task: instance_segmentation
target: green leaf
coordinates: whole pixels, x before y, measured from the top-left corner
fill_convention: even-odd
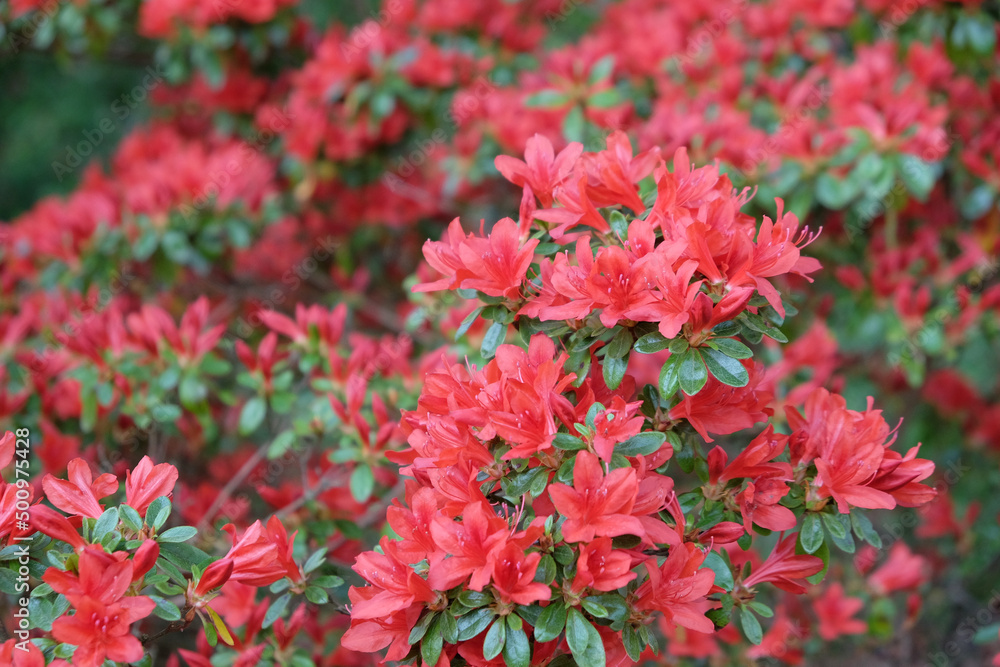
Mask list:
[[[493,596],[488,593],[470,590],[464,590],[459,595],[457,599],[463,605],[469,608],[475,609],[484,606],[493,602]]]
[[[568,102],[570,98],[568,94],[554,89],[545,89],[529,95],[525,98],[523,103],[525,107],[542,108],[554,108],[562,106]]]
[[[597,618],[607,618],[609,614],[608,610],[598,601],[592,598],[585,598],[581,600],[581,604],[584,609],[593,616]]]
[[[820,558],[823,562],[824,566],[822,570],[816,574],[806,578],[806,581],[814,585],[819,584],[824,579],[829,567],[830,555],[830,549],[828,544],[825,541],[821,546],[813,555]],[[799,545],[797,545],[796,553],[799,553]]]
[[[638,636],[633,626],[630,624],[625,626],[622,632],[622,638],[625,650],[631,660],[635,663],[639,662],[644,646]]]
[[[578,665],[585,665],[589,667],[606,667],[606,658],[603,643],[598,632],[577,608],[571,608],[568,613],[566,625],[566,634],[567,642]]]
[[[441,652],[443,648],[443,638],[441,630],[441,616],[438,616],[421,641],[421,659],[428,665],[436,665],[440,657]]]
[[[325,575],[309,579],[311,584],[326,589],[338,588],[344,584],[344,580],[342,577],[334,575]]]
[[[824,525],[830,534],[835,538],[843,539],[847,535],[847,530],[838,517],[834,515],[826,513],[822,513],[820,516]]]
[[[503,649],[506,639],[506,623],[503,617],[499,617],[492,625],[486,635],[483,645],[483,652],[485,660],[491,660],[500,654]]]
[[[312,553],[305,563],[303,569],[305,573],[309,573],[316,569],[325,562],[327,550],[327,547],[322,547],[315,552]]]
[[[589,630],[593,628],[579,610],[574,607],[569,609],[566,621],[566,634],[567,642],[572,652],[578,663],[581,663],[580,658],[585,652],[590,640]]]
[[[838,515],[832,516],[829,522],[825,522],[828,529],[834,524],[840,524],[842,531],[842,535],[831,532],[831,539],[834,545],[842,551],[846,553],[855,553],[856,547],[852,534],[850,532],[850,520],[849,515]]]
[[[915,156],[901,153],[898,157],[899,167],[898,172],[901,180],[908,190],[921,202],[925,202],[937,179],[937,171],[930,163],[926,162]]]
[[[616,358],[622,358],[627,356],[631,349],[633,340],[632,334],[630,330],[626,328],[620,328],[616,334],[606,347],[606,357]]]
[[[437,618],[437,612],[430,612],[421,617],[411,630],[408,640],[409,645],[413,645],[420,641],[426,634],[431,626]]]
[[[455,335],[455,341],[458,341],[469,329],[483,311],[484,307],[479,307],[470,312],[463,320]]]
[[[160,496],[152,501],[148,507],[146,513],[146,523],[153,528],[158,530],[167,520],[171,512],[171,502],[166,496]]]
[[[647,456],[656,452],[662,447],[666,440],[666,434],[654,431],[652,432],[642,432],[615,446],[614,452],[626,456],[633,457],[641,455]]]
[[[247,401],[243,406],[240,413],[238,429],[240,435],[248,435],[256,430],[262,423],[266,415],[267,410],[266,403],[263,397],[259,396],[254,396]]]
[[[578,104],[572,107],[564,118],[562,128],[563,134],[567,141],[574,141],[583,142],[585,139],[585,133],[586,121],[582,109]]]
[[[709,341],[708,344],[721,352],[725,355],[734,359],[747,359],[753,356],[752,350],[743,343],[732,338],[716,338]]]
[[[484,631],[495,617],[495,613],[492,609],[486,608],[481,608],[457,618],[458,636],[458,641],[466,641],[475,637]]]
[[[317,586],[308,586],[305,592],[305,596],[309,602],[319,605],[320,604],[325,604],[329,602],[329,597],[327,593],[324,589]]]
[[[750,380],[747,370],[739,360],[732,358],[717,350],[706,347],[700,349],[709,370],[716,379],[729,386],[740,387],[746,386]]]
[[[644,354],[650,354],[659,352],[669,348],[671,341],[658,332],[653,332],[640,337],[634,344],[633,349],[637,352]]]
[[[828,172],[824,172],[818,176],[814,190],[816,197],[820,204],[829,209],[836,210],[843,209],[857,194],[857,188],[852,181],[835,177]]]
[[[629,362],[628,356],[622,358],[614,358],[606,357],[603,361],[602,367],[603,379],[608,388],[615,391],[621,383],[626,373]]]
[[[706,384],[708,376],[708,372],[702,358],[700,351],[695,349],[689,349],[680,357],[679,380],[680,387],[684,393],[690,396],[696,395]]]
[[[581,439],[568,433],[557,433],[553,441],[553,446],[558,449],[568,451],[574,451],[586,449],[587,446],[585,442]]]
[[[284,455],[295,441],[296,435],[294,430],[288,429],[278,434],[267,448],[267,459],[272,460],[277,459]]]
[[[544,554],[539,562],[534,579],[536,581],[547,585],[553,582],[557,574],[557,567],[554,559],[551,554]]]
[[[548,642],[558,637],[562,632],[565,626],[567,618],[567,609],[562,601],[558,600],[545,607],[539,617],[534,630],[534,636],[537,642]]]
[[[595,93],[588,97],[586,103],[588,107],[600,109],[605,109],[614,107],[622,102],[622,97],[618,90],[614,88],[609,88]]]
[[[500,322],[494,322],[487,331],[482,342],[481,351],[482,356],[486,359],[492,358],[495,354],[497,347],[502,344],[506,336],[507,330],[507,325]]]
[[[811,554],[815,553],[824,542],[824,533],[820,518],[816,513],[807,513],[803,521],[799,536],[799,542],[806,553]]]
[[[193,537],[197,534],[197,528],[190,526],[177,526],[167,530],[157,536],[157,541],[162,542],[184,542]]]
[[[658,386],[660,396],[663,401],[670,401],[680,386],[680,381],[679,370],[681,357],[678,355],[673,355],[664,363],[661,369]]]
[[[268,628],[281,616],[288,604],[291,598],[291,593],[285,593],[271,603],[265,615],[262,626],[264,629]]]
[[[719,586],[726,591],[731,591],[734,585],[734,579],[732,571],[729,565],[718,552],[710,551],[703,562],[703,567],[707,567],[713,571],[715,575],[715,585]]]
[[[881,549],[883,545],[880,535],[874,528],[869,518],[859,510],[855,509],[851,514],[851,521],[854,532],[858,537],[877,549]]]
[[[740,622],[744,634],[751,643],[755,645],[761,644],[763,637],[763,632],[760,623],[754,614],[747,609],[742,609],[739,614]]]
[[[591,69],[588,78],[588,85],[594,85],[608,78],[613,72],[616,57],[612,54],[608,54],[597,61]]]
[[[359,464],[354,470],[351,475],[349,483],[352,496],[359,503],[365,503],[371,496],[374,489],[374,476],[371,467],[367,464]]]
[[[442,637],[446,643],[453,644],[458,642],[458,625],[455,617],[450,611],[446,610],[441,614],[439,623]]]
[[[181,619],[181,613],[178,607],[173,603],[161,597],[154,595],[147,596],[153,600],[156,606],[154,610],[155,615],[167,621],[177,621]]]
[[[506,635],[506,640],[503,647],[502,652],[505,663],[508,667],[530,667],[531,651],[528,639],[523,629],[512,629],[508,628]],[[516,618],[513,614],[507,619]]]
[[[119,510],[115,507],[110,507],[102,513],[96,522],[92,533],[94,542],[100,542],[103,537],[115,529],[119,523]]]
[[[207,387],[198,376],[191,374],[184,377],[180,384],[178,392],[182,405],[190,409],[202,402],[207,397]]]

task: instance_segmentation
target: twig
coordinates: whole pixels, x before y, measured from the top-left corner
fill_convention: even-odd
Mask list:
[[[259,462],[263,460],[271,443],[267,442],[260,446],[238,471],[225,485],[204,515],[197,526],[199,533],[206,528],[214,516],[230,498],[232,494],[247,478]]]
[[[318,480],[316,484],[304,492],[302,496],[281,508],[273,515],[280,520],[295,511],[327,489],[332,488],[336,482],[336,473],[340,472],[339,469],[333,468],[329,470]]]

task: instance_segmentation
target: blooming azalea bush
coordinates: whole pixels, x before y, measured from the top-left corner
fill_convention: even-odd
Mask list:
[[[0,1],[0,57],[16,93],[58,87],[68,74],[129,81],[69,135],[4,129],[0,174],[0,435],[0,664],[319,665],[746,664],[824,664],[827,655],[873,664],[988,664],[999,651],[995,564],[1000,553],[998,327],[997,15],[987,2],[716,0],[695,5],[644,0],[603,3],[412,0],[352,3],[248,2],[48,2]],[[31,124],[53,103],[25,98],[9,117]],[[46,184],[26,177],[43,154]]]

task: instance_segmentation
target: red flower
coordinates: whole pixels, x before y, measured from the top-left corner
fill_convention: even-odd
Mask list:
[[[44,505],[35,505],[30,508],[30,522],[32,527],[50,537],[70,544],[78,551],[84,548],[86,544],[81,536],[68,520],[63,515]]]
[[[641,415],[635,416],[641,406],[641,401],[626,403],[621,397],[615,397],[606,411],[598,412],[594,419],[595,434],[592,442],[594,450],[603,461],[610,462],[615,445],[627,440],[641,431],[645,418]]]
[[[668,556],[662,566],[657,567],[655,559],[649,559],[645,564],[650,578],[637,589],[635,606],[640,609],[660,611],[671,621],[688,629],[708,633],[714,632],[714,624],[704,615],[706,598],[714,586],[714,572],[709,568],[700,569],[706,555],[694,544],[684,543],[672,547]]]
[[[754,570],[744,583],[747,588],[751,588],[758,583],[769,582],[782,590],[795,594],[802,594],[807,590],[801,581],[823,570],[823,561],[818,557],[810,555],[795,555],[796,534],[792,534],[784,538],[777,543],[766,561]]]
[[[430,525],[430,531],[437,546],[436,554],[431,555],[428,582],[434,590],[448,590],[470,576],[469,589],[480,591],[489,581],[496,554],[506,543],[510,529],[506,520],[497,516],[485,502],[474,502],[466,506],[460,522],[447,517],[437,516]]]
[[[911,449],[905,458],[889,450],[895,439],[894,431],[890,430],[880,411],[872,409],[870,397],[868,408],[862,412],[847,409],[845,399],[818,387],[806,401],[804,417],[794,410],[788,410],[789,423],[796,431],[792,437],[792,461],[805,463],[814,460],[818,473],[810,492],[819,498],[833,497],[841,513],[849,513],[851,506],[872,509],[893,509],[897,502],[894,493],[911,506],[928,502],[935,494],[934,490],[919,483],[933,472],[933,462],[916,458],[917,449]]]
[[[543,208],[552,206],[552,191],[568,178],[583,150],[583,145],[577,142],[570,143],[556,156],[551,142],[544,135],[536,134],[527,140],[525,151],[525,161],[520,160],[514,157],[503,155],[496,157],[494,161],[496,167],[507,180],[520,187],[528,186]]]
[[[459,249],[459,255],[470,274],[462,283],[462,288],[478,290],[490,296],[507,298],[513,300],[519,299],[521,285],[534,256],[533,251],[538,244],[538,239],[532,239],[521,245],[517,224],[509,218],[504,218],[496,223],[487,239],[473,237],[467,240]]]
[[[783,497],[788,494],[790,489],[784,481],[774,478],[762,478],[748,484],[745,490],[738,495],[745,531],[750,532],[752,524],[774,531],[782,532],[794,528],[796,524],[795,514],[789,509],[778,504]]]
[[[601,537],[581,547],[577,563],[577,571],[571,586],[574,593],[578,593],[588,587],[601,591],[613,591],[623,586],[637,576],[635,572],[631,572],[632,560],[630,555],[622,551],[613,549],[612,540],[607,537]]]
[[[93,480],[89,465],[83,459],[77,458],[68,463],[68,481],[59,479],[47,474],[41,482],[46,496],[53,505],[67,513],[94,518],[98,518],[105,510],[98,500],[118,491],[119,481],[115,475],[106,473]]]
[[[259,520],[253,523],[238,540],[236,530],[231,523],[222,527],[232,536],[233,545],[224,558],[232,559],[234,564],[230,580],[257,587],[269,585],[284,577],[287,571],[281,561],[276,545],[269,537]]]
[[[85,598],[77,601],[75,613],[71,616],[61,616],[52,623],[52,636],[59,641],[78,646],[73,655],[73,666],[78,667],[100,667],[106,659],[129,663],[140,661],[143,656],[143,647],[139,640],[131,634],[131,624],[149,615],[155,607],[155,603],[149,597],[123,597],[118,603],[106,604],[91,598]]]
[[[599,536],[644,535],[641,523],[631,513],[639,488],[635,470],[631,468],[621,468],[613,470],[605,477],[599,459],[588,451],[580,451],[574,465],[574,485],[554,484],[549,487],[549,493],[555,507],[566,520],[562,527],[562,533],[567,542],[588,542]]]
[[[524,554],[524,547],[514,542],[510,542],[498,553],[493,561],[492,584],[500,599],[505,602],[523,605],[529,605],[538,601],[548,600],[552,594],[548,585],[533,581],[541,557],[541,553]]]
[[[353,651],[372,653],[389,646],[385,657],[386,661],[402,660],[410,650],[409,636],[424,607],[415,604],[395,612],[387,613],[370,618],[361,619],[352,613],[351,627],[341,638],[341,646]],[[350,595],[355,607],[375,593],[374,589],[366,588],[351,588]]]
[[[819,633],[824,640],[831,641],[845,635],[866,633],[868,624],[852,617],[864,607],[864,601],[858,598],[845,596],[843,587],[839,582],[833,584],[826,589],[822,596],[813,601],[813,607],[820,622]]]
[[[11,667],[45,667],[46,664],[44,654],[33,642],[19,642],[15,639],[10,639],[0,645],[0,664],[7,665]],[[58,659],[50,663],[55,666],[66,665],[64,661]],[[26,648],[18,648],[19,645]]]
[[[465,235],[457,218],[449,226],[447,241],[437,242],[427,241],[424,246],[424,255],[430,265],[446,276],[442,279],[431,283],[423,283],[414,287],[414,291],[419,292],[458,288],[477,289],[491,296],[516,300],[521,298],[521,286],[534,255],[533,250],[538,244],[538,239],[532,239],[521,245],[517,224],[508,217],[498,221],[487,238]]]
[[[155,607],[153,600],[144,596],[123,597],[131,583],[147,571],[153,549],[143,544],[135,561],[127,559],[125,551],[107,555],[100,547],[94,546],[81,550],[76,575],[49,567],[42,579],[56,591],[66,596],[75,608],[75,615],[58,617],[53,623],[52,634],[56,640],[79,646],[73,655],[73,664],[85,667],[99,667],[106,658],[122,662],[135,662],[143,657],[142,645],[130,632],[130,624],[149,615]]]
[[[204,571],[197,584],[194,591],[195,597],[201,597],[225,584],[231,576],[234,568],[234,561],[230,558],[224,558],[210,564]]]
[[[877,595],[887,595],[895,591],[904,590],[915,588],[927,580],[929,573],[929,562],[923,557],[913,553],[903,541],[897,541],[890,550],[888,560],[868,577],[868,584]]]
[[[359,555],[353,569],[371,585],[363,588],[352,587],[349,592],[352,605],[351,615],[353,619],[364,620],[382,618],[418,603],[432,602],[437,596],[428,583],[413,570],[410,566],[399,558],[397,543],[384,536],[379,543],[383,551],[382,555],[373,551],[366,552]]]
[[[156,498],[164,496],[170,497],[178,478],[178,469],[169,463],[162,463],[154,466],[149,456],[144,456],[136,467],[131,471],[127,471],[125,486],[127,504],[138,512],[143,517],[149,505]]]

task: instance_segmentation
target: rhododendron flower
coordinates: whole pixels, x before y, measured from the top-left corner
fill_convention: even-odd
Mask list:
[[[498,552],[493,562],[492,586],[501,601],[515,604],[526,605],[549,599],[551,592],[548,585],[533,580],[541,557],[540,553],[525,554],[523,547],[511,542]]]
[[[510,530],[506,520],[496,515],[486,503],[474,502],[466,506],[462,513],[462,521],[455,521],[447,517],[437,516],[430,525],[430,532],[437,547],[430,559],[428,582],[435,590],[449,590],[471,575],[471,579],[468,584],[470,589],[480,591],[489,581],[497,552],[506,545]]]
[[[210,564],[203,572],[194,590],[195,597],[201,597],[222,586],[228,581],[232,574],[235,563],[232,558],[223,558]]]
[[[138,597],[121,598],[118,602],[106,604],[91,598],[84,598],[75,605],[75,613],[71,616],[61,616],[53,622],[52,633],[55,640],[78,646],[73,655],[73,665],[81,667],[100,667],[106,659],[122,662],[137,662],[143,658],[143,648],[138,638],[131,634],[131,624],[149,615],[156,606],[152,598]]]
[[[58,508],[68,513],[97,519],[105,510],[98,500],[118,491],[119,481],[115,475],[108,473],[102,474],[94,481],[88,462],[78,458],[70,461],[68,468],[68,481],[55,478],[52,474],[43,477],[42,486],[49,501]]]
[[[830,585],[821,596],[813,601],[813,608],[820,622],[819,633],[823,639],[830,641],[845,635],[860,634],[867,631],[867,623],[852,617],[864,607],[863,600],[845,595],[842,584],[838,582]]]
[[[915,458],[917,450],[912,448],[905,458],[887,451],[896,438],[878,409],[873,411],[871,397],[866,411],[860,412],[847,409],[845,400],[819,387],[807,399],[804,416],[792,409],[787,410],[790,425],[796,430],[791,439],[793,462],[815,462],[818,474],[811,491],[819,498],[833,497],[841,513],[848,513],[851,506],[872,509],[891,509],[897,505],[896,493],[908,503],[918,504],[932,500],[935,491],[918,483],[933,473],[933,462]]]
[[[543,208],[549,208],[552,204],[552,191],[568,178],[583,149],[583,145],[577,142],[570,142],[557,156],[549,139],[542,135],[536,133],[526,143],[524,160],[504,155],[495,158],[494,163],[500,173],[509,181],[518,186],[527,186]]]
[[[238,539],[235,526],[228,524],[222,527],[232,536],[233,545],[224,558],[233,560],[233,569],[230,580],[257,587],[270,585],[287,574],[288,570],[279,555],[279,548],[269,535],[260,521],[255,521]]]
[[[9,639],[0,645],[0,664],[7,665],[11,667],[46,667],[45,657],[41,650],[32,642],[19,643],[16,639]],[[50,664],[59,667],[67,664],[64,660],[56,659]]]
[[[630,468],[613,469],[605,476],[598,457],[586,451],[581,451],[577,456],[574,466],[574,483],[572,487],[562,484],[552,484],[548,490],[556,509],[566,518],[561,530],[566,540],[570,542],[588,542],[599,536],[611,537],[629,534],[644,536],[641,523],[631,513],[639,489],[635,470]]]
[[[360,555],[352,568],[372,586],[362,588],[352,587],[349,592],[352,605],[351,618],[363,620],[381,618],[389,614],[405,609],[418,602],[431,602],[436,598],[436,594],[424,579],[398,557],[398,548],[394,541],[384,536],[380,542],[383,553],[367,552]]]
[[[384,659],[390,661],[403,659],[410,650],[409,636],[421,613],[422,607],[418,605],[411,605],[400,611],[378,615],[365,619],[357,618],[352,611],[352,620],[350,629],[341,637],[341,646],[351,650],[370,653],[389,647]],[[352,601],[356,606],[368,593],[359,592],[370,589],[351,588]]]
[[[705,599],[714,586],[714,572],[709,568],[701,568],[706,555],[693,544],[687,543],[672,547],[662,566],[657,566],[655,559],[647,560],[645,566],[650,578],[637,588],[635,606],[640,609],[660,611],[671,621],[686,628],[700,632],[710,633],[714,631],[714,625],[703,613],[709,609]]]
[[[577,593],[588,587],[598,591],[614,591],[637,577],[636,573],[631,571],[632,559],[629,554],[613,549],[611,538],[602,537],[581,546],[577,564],[577,572],[571,584],[572,591]]]
[[[447,277],[432,283],[425,283],[415,287],[414,291],[430,291],[459,288],[476,289],[491,296],[516,300],[521,297],[521,287],[533,257],[533,250],[539,244],[537,239],[529,240],[522,245],[517,224],[509,218],[504,218],[496,223],[488,237],[466,236],[457,218],[449,226],[447,243],[427,241],[424,250],[428,263]]]
[[[35,505],[30,508],[30,522],[32,527],[50,537],[70,544],[78,551],[87,545],[66,517],[44,505]]]
[[[744,585],[749,588],[764,582],[768,582],[785,591],[795,594],[803,594],[806,590],[803,580],[822,571],[824,567],[823,561],[818,557],[810,555],[795,555],[796,535],[792,534],[783,538],[777,543],[765,562],[753,570],[750,576],[744,580]]]
[[[126,479],[125,486],[126,498],[125,502],[143,517],[151,502],[161,496],[170,497],[178,478],[178,469],[172,465],[165,462],[154,466],[149,456],[144,456],[134,469],[126,472]]]
[[[903,541],[897,541],[890,549],[888,559],[868,577],[868,583],[874,593],[881,595],[887,595],[893,592],[915,588],[926,581],[930,573],[930,565],[926,558],[913,553]]]

